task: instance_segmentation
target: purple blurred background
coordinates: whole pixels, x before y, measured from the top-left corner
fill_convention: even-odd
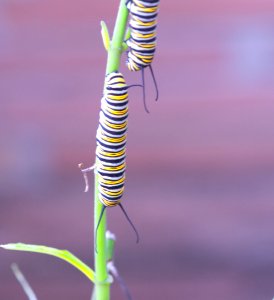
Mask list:
[[[154,102],[155,91],[148,72],[146,77],[150,115],[144,112],[140,89],[130,89],[130,108],[126,191],[123,203],[141,234],[141,242],[136,246],[133,232],[118,208],[108,209],[109,229],[117,234],[116,262],[132,293],[134,299],[237,300],[271,300],[274,295],[274,32],[274,0],[173,0],[161,2],[158,31],[158,48],[153,65],[160,89],[160,101]],[[0,0],[0,122],[1,126],[0,229],[0,243],[19,242],[41,244],[68,249],[89,264],[93,265],[92,244],[93,217],[92,192],[83,194],[84,184],[77,164],[83,161],[87,167],[94,162],[95,140],[106,58],[101,39],[99,21],[104,18],[111,30],[119,1],[108,1],[104,6],[100,1],[74,0]],[[0,250],[0,299],[26,299],[10,269],[10,263],[17,262],[37,293],[39,299],[90,299],[91,285],[85,277],[66,263],[51,257],[35,254],[8,252]],[[140,73],[130,73],[122,66],[128,84],[140,82]],[[124,299],[118,285],[114,285],[112,291],[113,299]]]

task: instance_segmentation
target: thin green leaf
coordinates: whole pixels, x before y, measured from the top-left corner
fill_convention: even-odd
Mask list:
[[[126,31],[125,38],[125,40],[128,40],[129,39],[131,35],[131,30],[129,26]]]
[[[103,21],[101,21],[101,33],[103,41],[104,46],[107,51],[109,50],[110,46],[110,40],[109,33],[106,23]]]
[[[124,52],[128,50],[128,47],[126,43],[124,41],[122,44],[122,51]]]
[[[50,247],[39,245],[33,245],[21,243],[9,243],[11,244],[0,245],[0,247],[9,250],[15,250],[20,251],[33,252],[45,254],[57,257],[61,259],[66,261],[82,272],[84,274],[93,282],[95,282],[95,275],[93,270],[88,266],[67,250],[62,250]]]

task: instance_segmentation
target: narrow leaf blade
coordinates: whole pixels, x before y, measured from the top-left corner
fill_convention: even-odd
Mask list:
[[[66,250],[62,250],[54,248],[41,245],[37,245],[20,243],[9,243],[11,244],[0,245],[0,247],[8,250],[12,250],[38,253],[45,254],[57,257],[67,262],[72,265],[79,270],[84,274],[94,283],[95,281],[95,275],[93,270],[74,255],[70,252]]]

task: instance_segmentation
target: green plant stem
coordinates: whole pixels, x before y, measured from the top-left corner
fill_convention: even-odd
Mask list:
[[[106,74],[108,74],[119,69],[120,62],[120,58],[122,53],[122,47],[126,30],[127,26],[128,10],[125,5],[125,0],[121,0],[118,12],[114,29],[111,43],[110,48],[108,52],[108,57],[106,70]]]
[[[103,206],[99,200],[98,181],[98,176],[99,175],[95,174],[95,197],[94,201],[95,205],[94,212],[94,237],[98,236],[97,237],[97,241],[94,240],[94,244],[97,245],[97,253],[94,248],[96,281],[95,286],[95,300],[110,300],[110,288],[111,280],[108,275],[107,270],[107,264],[106,241],[105,235],[106,229],[106,212],[103,216],[99,227],[97,233],[95,232]],[[106,74],[116,71],[118,71],[120,63],[120,59],[122,52],[122,46],[125,34],[127,23],[128,14],[128,10],[125,5],[125,1],[121,0],[120,3],[115,25],[111,43],[108,52],[108,57],[107,61]]]

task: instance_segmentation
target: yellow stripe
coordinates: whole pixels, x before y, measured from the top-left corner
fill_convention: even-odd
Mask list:
[[[141,58],[142,62],[149,64],[153,61],[153,56],[152,58],[148,58],[148,59],[144,57]]]
[[[141,38],[151,38],[155,36],[156,36],[155,32],[153,32],[149,34],[143,34],[139,32],[136,32],[135,34],[135,31],[133,35],[138,37]]]
[[[138,10],[138,11],[143,12],[154,13],[156,12],[158,8],[157,6],[153,7],[146,7],[142,5],[136,5],[139,7]]]
[[[126,140],[126,135],[122,135],[121,137],[112,137],[105,134],[104,133],[103,131],[101,138],[105,140],[105,141],[109,141],[112,142],[112,141],[117,143],[118,142],[124,142],[122,141]]]
[[[111,114],[118,115],[124,115],[128,112],[128,108],[126,108],[123,110],[114,110],[108,107],[107,106],[107,111],[111,113]]]
[[[146,27],[147,25],[147,27],[152,26],[156,24],[156,20],[149,22],[143,22],[138,19],[139,18],[133,17],[131,18],[135,21],[136,21],[137,24],[141,25]]]
[[[105,121],[106,126],[114,129],[123,129],[127,127],[127,121],[123,122],[125,123],[119,124],[115,124],[111,123],[106,120]]]
[[[134,4],[139,7],[141,8],[154,9],[154,8],[156,9],[159,7],[157,5],[149,7],[147,7],[139,2],[138,1],[134,1]]]
[[[139,58],[142,59],[151,59],[152,60],[154,56],[152,55],[145,55],[139,54],[136,52],[134,52],[134,55]]]
[[[118,95],[110,95],[108,92],[107,98],[111,99],[112,100],[123,100],[127,99],[128,96],[127,92],[126,94]]]
[[[104,189],[104,192],[106,195],[116,197],[122,195],[123,193],[124,188],[122,188],[122,189],[116,192],[110,191],[108,191]]]
[[[125,79],[122,77],[120,76],[116,78],[112,78],[107,82],[110,84],[117,84],[117,83],[121,85],[121,86],[124,85],[125,85]]]
[[[108,157],[119,157],[124,155],[125,153],[125,149],[121,150],[121,151],[116,153],[114,152],[115,153],[111,152],[106,152],[101,150],[97,151],[102,155]]]
[[[139,71],[141,68],[132,60],[131,59],[131,63],[126,64],[128,65],[128,69],[131,70],[132,69],[136,71]]]
[[[107,142],[114,143],[121,143],[125,141],[126,139],[125,137],[119,138],[102,137],[103,140]]]
[[[109,171],[118,171],[124,168],[125,168],[125,163],[122,163],[124,164],[114,167],[109,167],[105,166],[101,169],[103,169],[104,172],[104,170]]]
[[[113,82],[115,83],[110,83],[109,86],[113,88],[115,87],[118,88],[125,88],[126,90],[127,86],[125,83],[117,83]]]
[[[121,179],[114,181],[102,179],[102,181],[100,177],[100,183],[108,185],[117,185],[125,182],[125,177],[122,177]]]
[[[121,201],[121,199],[117,201],[118,200],[113,201],[115,202],[111,201],[106,200],[108,199],[102,198],[102,200],[105,206],[109,207],[113,207],[118,205]]]
[[[153,43],[146,44],[142,43],[135,43],[136,45],[142,48],[152,49],[156,47],[156,43],[155,42]]]

